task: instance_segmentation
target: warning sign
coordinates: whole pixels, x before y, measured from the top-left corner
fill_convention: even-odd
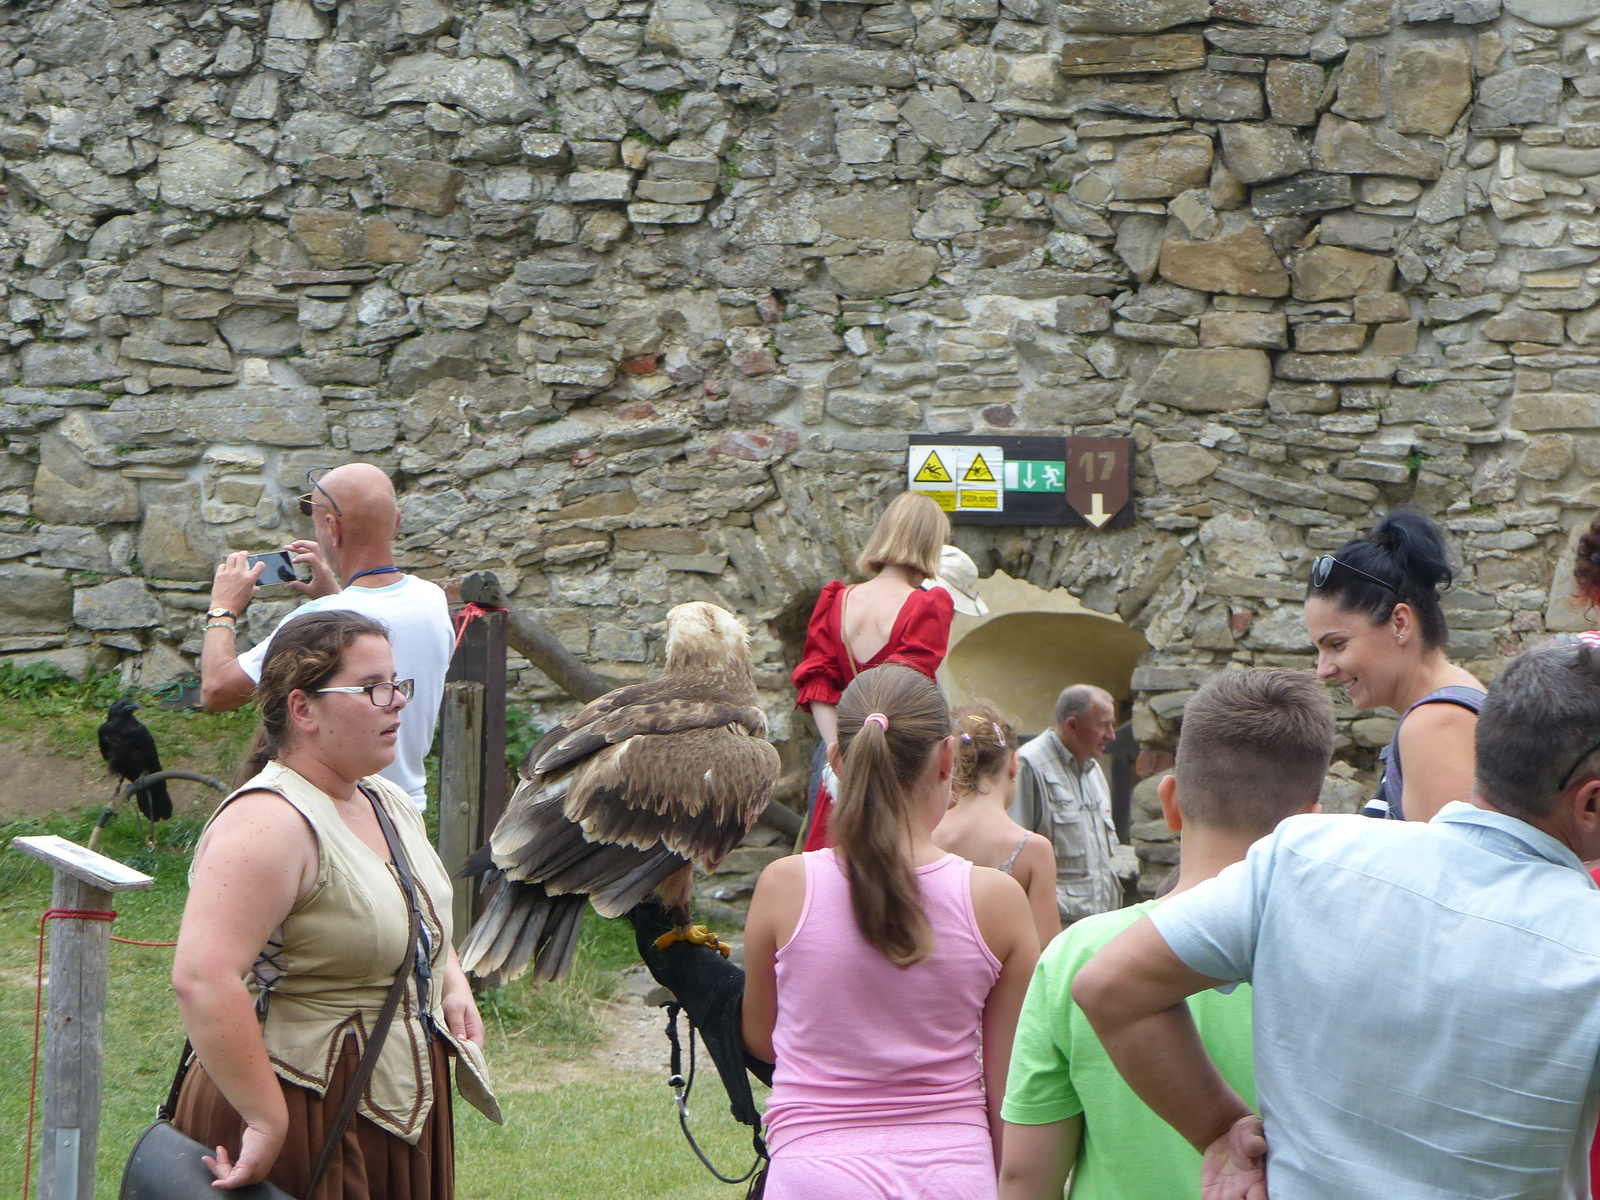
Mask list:
[[[990,469],[982,453],[976,454],[962,476],[963,485],[971,483],[990,484],[997,484],[997,479],[995,475]]]
[[[954,481],[938,455],[937,450],[931,450],[920,469],[912,476],[913,484],[948,484]]]
[[[1133,444],[1129,438],[1088,439],[1038,436],[912,434],[907,456],[907,486],[934,499],[956,524],[1085,525],[1095,529],[1125,527],[1135,523]]]
[[[1000,484],[1005,468],[1003,447],[996,445],[970,445],[933,444],[912,446],[908,455],[908,487],[929,496],[946,512],[978,511],[992,513],[1004,510],[1004,492]]]

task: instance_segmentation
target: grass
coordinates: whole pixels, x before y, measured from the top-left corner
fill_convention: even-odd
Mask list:
[[[164,758],[175,761],[203,753],[216,756],[220,768],[229,778],[247,752],[257,722],[253,704],[231,713],[211,713],[191,709],[168,711],[157,706],[162,692],[123,688],[115,671],[92,676],[86,681],[75,680],[50,663],[40,662],[18,670],[7,662],[0,666],[0,730],[22,734],[44,729],[49,750],[66,758],[97,757],[97,730],[110,703],[122,695],[132,695],[141,702],[138,718],[149,728]]]
[[[606,1038],[606,1013],[623,969],[636,963],[631,926],[589,913],[573,971],[564,982],[539,985],[524,980],[484,992],[479,999],[488,1032],[488,1056],[506,1121],[496,1128],[464,1103],[455,1103],[458,1195],[464,1200],[732,1200],[737,1193],[709,1178],[682,1140],[666,1079],[666,1039],[662,1037],[659,1072],[627,1074],[596,1055]],[[169,980],[172,951],[113,944],[107,1015],[105,1077],[96,1197],[115,1200],[126,1153],[165,1095],[183,1035]],[[0,1190],[19,1195],[26,1128],[39,915],[50,905],[50,873],[42,864],[7,848],[13,836],[51,832],[85,844],[99,809],[89,806],[39,819],[0,822]],[[95,731],[109,702],[124,692],[114,675],[77,682],[48,668],[0,666],[0,729],[26,735],[46,729],[46,747],[67,758],[95,754]],[[146,941],[174,940],[187,892],[187,869],[204,821],[183,815],[160,825],[156,850],[147,850],[131,820],[117,820],[106,828],[103,852],[156,878],[153,889],[118,894],[116,935]],[[230,714],[162,710],[153,703],[139,711],[166,756],[175,760],[200,751],[213,755],[229,777],[247,748],[256,721],[252,707]],[[741,1173],[750,1161],[749,1132],[731,1120],[716,1072],[706,1065],[697,1081],[691,1109],[695,1135],[725,1172]],[[519,751],[539,733],[524,717],[512,731]],[[430,795],[436,799],[437,759],[429,758]]]
[[[489,1034],[488,1055],[507,1123],[496,1128],[463,1103],[456,1102],[458,1191],[463,1200],[710,1200],[733,1195],[708,1177],[682,1141],[665,1075],[666,1041],[659,1074],[624,1074],[594,1059],[604,1037],[603,1003],[614,993],[620,969],[634,962],[631,927],[589,914],[572,976],[558,984],[536,985],[523,981],[488,991],[480,1000]],[[172,951],[112,944],[97,1200],[114,1200],[125,1154],[165,1095],[183,1034],[168,980]],[[50,901],[50,874],[42,864],[13,851],[0,852],[0,1131],[0,1189],[20,1187],[30,1063],[38,918]],[[179,818],[161,825],[157,850],[147,851],[129,821],[108,827],[103,850],[156,878],[155,888],[118,894],[116,935],[143,940],[173,940],[186,894],[188,858],[203,826],[199,820]],[[707,1066],[698,1078],[692,1108],[695,1134],[724,1170],[749,1164],[749,1133],[730,1119],[716,1073]],[[22,834],[55,833],[83,843],[95,816],[87,809],[46,819],[0,824],[0,843]]]

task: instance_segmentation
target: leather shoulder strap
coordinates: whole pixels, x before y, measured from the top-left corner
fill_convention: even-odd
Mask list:
[[[363,792],[372,804],[406,894],[408,910],[408,934],[406,954],[368,1040],[366,1049],[351,1080],[336,1118],[330,1129],[304,1200],[316,1200],[317,1191],[371,1078],[404,993],[407,980],[415,967],[421,926],[409,865],[397,834],[381,803],[363,788]]]

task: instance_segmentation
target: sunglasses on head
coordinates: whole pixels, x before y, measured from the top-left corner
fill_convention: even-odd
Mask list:
[[[1352,566],[1330,554],[1319,555],[1313,562],[1310,577],[1311,587],[1318,588],[1325,586],[1335,566],[1358,577],[1382,587],[1398,595],[1398,590],[1393,584]]]
[[[333,498],[318,481],[333,468],[319,468],[307,471],[307,480],[312,490],[298,497],[299,509],[302,515],[309,518],[313,515],[313,508],[318,506],[329,507],[335,515],[343,515]],[[314,498],[319,491],[326,500],[326,504]]]

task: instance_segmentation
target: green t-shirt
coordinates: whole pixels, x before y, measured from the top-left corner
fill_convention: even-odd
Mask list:
[[[1002,1113],[1005,1122],[1038,1126],[1083,1115],[1083,1133],[1070,1194],[1074,1200],[1198,1200],[1200,1155],[1170,1126],[1148,1108],[1124,1082],[1071,997],[1072,979],[1093,954],[1155,906],[1154,901],[1080,920],[1055,938],[1042,954],[1027,993],[1016,1032]],[[1189,998],[1189,1005],[1204,1044],[1225,1079],[1248,1103],[1255,1104],[1251,1033],[1251,1002],[1249,985],[1241,984],[1228,995],[1209,990]]]

